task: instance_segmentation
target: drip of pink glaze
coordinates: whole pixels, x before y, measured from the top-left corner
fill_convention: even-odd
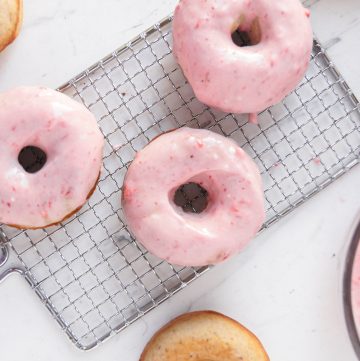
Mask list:
[[[174,53],[197,98],[205,104],[229,113],[258,113],[282,100],[290,91],[296,87],[303,77],[310,59],[313,42],[313,35],[309,18],[310,12],[304,8],[299,0],[279,0],[275,1],[261,0],[244,1],[240,0],[225,1],[221,0],[180,0],[176,10],[173,23]],[[255,23],[260,29],[261,37],[260,42],[253,46],[238,47],[233,41],[231,35],[237,26],[245,32],[253,28]],[[196,25],[202,20],[201,27]],[[212,21],[202,21],[208,18]]]
[[[305,9],[305,13],[306,17],[310,17],[310,10],[309,9]]]
[[[254,124],[258,124],[258,118],[257,113],[250,113],[248,117],[249,118],[249,122],[250,122]]]
[[[0,202],[6,202],[8,207],[0,207],[0,223],[16,225],[26,228],[43,228],[50,224],[57,223],[85,203],[90,191],[94,186],[98,178],[102,162],[102,152],[104,139],[99,129],[95,118],[84,106],[68,97],[54,90],[41,87],[20,87],[0,94],[0,167]],[[35,173],[27,173],[18,162],[18,156],[22,148],[30,145],[35,146],[43,150],[47,156],[47,161],[41,170]],[[93,158],[95,162],[88,161]]]

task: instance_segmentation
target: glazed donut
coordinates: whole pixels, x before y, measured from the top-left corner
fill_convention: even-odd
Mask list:
[[[208,105],[226,112],[239,113],[250,113],[250,120],[256,121],[256,114],[281,100],[292,91],[303,77],[309,63],[313,39],[308,10],[304,9],[299,0],[181,0],[175,11],[173,27],[174,53],[185,75],[199,100]],[[242,42],[235,40],[236,36],[242,38]]]
[[[21,87],[0,94],[0,218],[0,222],[9,225],[19,228],[41,228],[58,223],[76,212],[86,201],[94,189],[98,180],[102,161],[102,152],[104,140],[93,115],[82,105],[62,94],[53,90],[39,87]]]
[[[236,321],[222,314],[211,311],[198,311],[182,315],[171,321],[156,333],[147,344],[140,358],[140,361],[183,361],[187,360],[200,361],[268,361],[270,360],[263,346],[258,338],[251,332]]]
[[[122,194],[122,201],[125,218],[130,230],[139,242],[152,253],[177,265],[196,266],[219,263],[242,249],[257,232],[264,221],[264,209],[262,183],[258,169],[250,157],[232,140],[207,130],[182,128],[164,134],[154,140],[136,155],[126,174]],[[176,204],[174,199],[182,185],[196,184],[207,193],[207,202],[202,213],[192,214],[186,212]]]
[[[21,26],[23,17],[23,0],[0,0],[0,51],[6,48],[9,44],[13,42],[18,35],[20,31]]]
[[[345,292],[350,292],[348,296],[348,300],[350,301],[350,305],[346,303],[346,306],[351,306],[352,320],[359,338],[360,334],[360,238],[360,222],[354,233],[352,242],[349,249],[347,258],[352,261],[347,261],[347,267],[351,267],[351,274],[350,278],[349,283],[346,287],[350,287],[350,290],[346,289],[345,288]],[[356,241],[356,247],[355,249],[353,242]]]

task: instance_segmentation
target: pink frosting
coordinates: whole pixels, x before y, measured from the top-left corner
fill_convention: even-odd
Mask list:
[[[206,130],[182,128],[160,136],[137,154],[126,175],[123,190],[123,209],[128,226],[137,239],[141,243],[151,252],[159,257],[178,265],[197,266],[218,263],[241,250],[255,235],[264,221],[264,209],[262,183],[257,167],[250,157],[232,140]],[[182,185],[190,182],[198,183],[207,190],[209,195],[207,208],[201,213],[186,213],[173,202],[174,192]]]
[[[24,228],[39,228],[58,222],[84,204],[99,175],[102,161],[102,152],[104,140],[93,115],[82,105],[62,94],[53,90],[39,87],[21,87],[1,94],[0,96],[0,223],[20,226]],[[47,163],[37,172],[31,174],[25,171],[18,161],[18,156],[21,148],[32,145],[42,149],[47,155]]]
[[[357,330],[358,334],[360,334],[360,240],[358,246],[359,247],[357,247],[353,264],[351,284],[351,294],[352,310],[353,312],[355,325]]]
[[[174,51],[177,58],[198,99],[207,104],[227,112],[240,113],[257,113],[278,102],[294,89],[304,75],[309,63],[313,40],[308,10],[305,10],[298,0],[181,0],[176,9],[173,23]],[[248,31],[256,17],[261,29],[261,41],[257,45],[242,47],[235,45],[230,36],[237,27],[242,31]],[[257,117],[252,115],[253,121]]]

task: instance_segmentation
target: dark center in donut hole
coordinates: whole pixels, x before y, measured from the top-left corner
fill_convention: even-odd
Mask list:
[[[198,184],[193,182],[189,182],[180,186],[175,192],[174,198],[174,202],[177,206],[181,207],[184,212],[189,213],[201,213],[207,208],[208,204],[208,194],[207,190],[202,187],[202,186]]]
[[[247,30],[243,30],[239,24],[239,26],[231,35],[232,40],[234,44],[240,47],[253,46],[258,44],[261,40],[261,31],[260,24],[258,18],[255,18],[252,22],[250,28]]]
[[[242,31],[239,29],[238,29],[232,33],[232,39],[235,45],[239,46],[240,47],[250,46],[253,45],[251,42],[250,36],[249,36],[248,32],[244,31]]]
[[[47,158],[47,156],[45,152],[41,149],[35,146],[29,146],[22,148],[18,156],[18,160],[19,164],[23,167],[26,172],[31,173],[35,173],[42,169],[46,162]]]

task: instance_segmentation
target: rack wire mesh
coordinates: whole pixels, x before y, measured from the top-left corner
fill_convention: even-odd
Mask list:
[[[260,113],[258,125],[248,123],[243,115],[226,114],[207,107],[197,100],[173,57],[172,56],[171,16],[64,85],[59,90],[83,103],[95,114],[105,138],[103,171],[96,192],[78,214],[60,225],[46,229],[21,231],[5,226],[2,238],[7,240],[8,248],[31,286],[72,341],[83,350],[91,349],[115,333],[123,329],[204,273],[209,267],[187,268],[172,265],[150,254],[134,240],[124,224],[120,202],[122,185],[126,170],[136,152],[161,133],[182,126],[206,128],[232,138],[250,154],[260,168],[264,185],[267,217],[263,230],[269,226],[347,171],[359,162],[360,138],[360,108],[358,102],[319,44],[315,40],[310,66],[301,84],[282,102]]]

